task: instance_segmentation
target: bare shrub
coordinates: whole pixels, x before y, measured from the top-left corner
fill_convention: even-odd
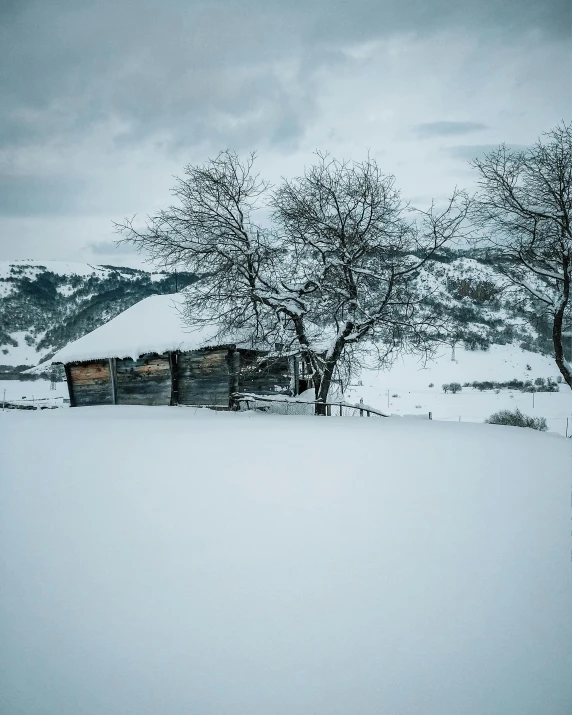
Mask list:
[[[507,410],[502,410],[490,416],[485,422],[491,424],[514,426],[521,427],[526,427],[540,431],[547,431],[546,419],[542,417],[532,417],[525,415],[517,408],[513,411]]]

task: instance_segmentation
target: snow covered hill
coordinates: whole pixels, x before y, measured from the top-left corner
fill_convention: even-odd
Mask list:
[[[7,714],[26,713],[153,715],[160,713],[386,715],[568,715],[572,710],[572,581],[570,575],[570,485],[572,440],[519,428],[432,422],[406,418],[346,419],[217,413],[189,408],[95,407],[30,413],[0,412],[0,484],[2,508],[0,711]]]
[[[195,280],[193,276],[186,274],[149,273],[139,270],[109,266],[95,266],[79,263],[15,261],[0,263],[0,373],[16,366],[31,367],[52,354],[64,345],[101,325],[142,299],[156,293],[171,293]]]
[[[431,306],[434,313],[446,317],[449,323],[449,336],[447,340],[453,343],[464,344],[474,349],[492,344],[506,344],[515,342],[525,349],[535,351],[552,352],[551,329],[546,317],[540,314],[537,309],[526,301],[518,301],[514,293],[506,288],[506,279],[498,269],[498,259],[494,260],[483,251],[449,251],[444,252],[440,260],[425,264],[417,279],[420,291],[425,296],[425,302]]]
[[[66,344],[93,330],[143,298],[155,293],[172,293],[196,279],[190,274],[149,273],[134,269],[73,263],[17,261],[0,263],[0,373],[3,365],[30,367],[50,356]],[[456,252],[444,251],[439,261],[424,266],[419,275],[418,282],[434,312],[451,320],[451,331],[444,339],[474,348],[515,343],[526,350],[537,351],[550,351],[550,330],[545,320],[529,308],[516,305],[510,295],[500,290],[504,279],[487,256],[478,252]]]
[[[344,396],[351,402],[362,400],[366,403],[397,415],[415,415],[427,418],[430,411],[434,420],[482,422],[492,414],[501,410],[518,408],[527,415],[546,417],[549,430],[565,435],[568,420],[568,434],[572,434],[572,393],[566,384],[559,384],[560,391],[553,393],[539,391],[534,393],[513,389],[479,389],[465,384],[476,382],[507,382],[514,380],[534,382],[538,378],[557,380],[561,379],[554,361],[551,357],[521,349],[518,345],[493,345],[486,351],[455,347],[455,361],[451,360],[452,348],[443,348],[426,364],[411,355],[398,359],[389,371],[363,370],[360,379],[354,381]],[[442,385],[455,382],[465,386],[456,394],[444,393]]]

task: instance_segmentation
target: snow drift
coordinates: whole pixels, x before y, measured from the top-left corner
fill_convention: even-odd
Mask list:
[[[572,589],[570,567],[570,440],[522,429],[483,425],[438,423],[400,418],[356,420],[213,413],[185,408],[96,407],[48,412],[0,414],[3,447],[0,454],[2,520],[0,702],[2,715],[111,715],[201,714],[346,715],[569,715],[572,704]]]

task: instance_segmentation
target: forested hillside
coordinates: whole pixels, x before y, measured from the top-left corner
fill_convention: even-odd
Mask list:
[[[0,370],[5,373],[19,371],[32,366],[56,352],[61,347],[98,327],[139,301],[153,294],[173,293],[194,281],[195,277],[189,274],[154,273],[122,267],[108,266],[94,266],[78,263],[18,261],[0,263]]]
[[[67,343],[78,338],[111,319],[135,303],[153,294],[174,293],[195,281],[196,277],[188,273],[148,272],[129,268],[72,263],[18,261],[0,263],[0,369],[3,373],[20,372],[48,358]],[[493,257],[477,251],[441,251],[439,260],[425,264],[418,277],[421,291],[448,323],[442,337],[444,343],[463,345],[471,349],[485,349],[492,344],[517,343],[527,350],[550,352],[550,326],[544,318],[525,305],[517,304],[511,294],[503,289],[504,280]]]

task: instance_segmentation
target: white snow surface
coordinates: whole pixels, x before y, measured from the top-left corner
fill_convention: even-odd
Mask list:
[[[113,271],[111,269],[100,266],[77,262],[48,261],[26,260],[12,260],[8,261],[0,261],[0,278],[6,279],[13,275],[13,269],[15,269],[32,279],[46,270],[62,276],[75,275],[84,277],[95,276],[104,277]]]
[[[23,259],[19,260],[0,261],[0,278],[8,278],[12,273],[11,268],[20,269],[30,277],[47,270],[58,275],[74,275],[86,277],[97,275],[103,277],[108,274],[122,271],[122,267],[108,267],[79,262],[47,261],[31,260]],[[155,272],[150,274],[152,278],[162,274]]]
[[[359,419],[274,416],[176,408],[120,406],[0,413],[0,502],[2,506],[2,558],[0,562],[0,713],[83,715],[182,713],[229,715],[351,715],[568,715],[572,710],[572,579],[570,563],[571,440],[519,428],[431,422],[404,418]]]
[[[229,342],[237,342],[218,337],[216,326],[206,326],[199,329],[192,329],[184,324],[181,313],[184,301],[184,293],[163,295],[154,295],[140,301],[105,324],[66,346],[56,353],[49,362],[65,363],[106,358],[136,358],[146,353],[161,353],[178,350],[187,351]]]
[[[451,361],[451,348],[443,348],[429,361],[425,363],[411,355],[399,358],[388,371],[363,370],[359,379],[346,390],[345,399],[354,403],[361,399],[380,410],[398,415],[415,415],[427,418],[430,411],[433,419],[481,422],[499,410],[518,408],[527,415],[546,418],[549,430],[563,434],[572,434],[572,391],[563,382],[558,393],[539,392],[534,394],[508,389],[482,391],[464,386],[461,392],[444,394],[442,387],[443,383],[483,381],[507,382],[513,379],[534,381],[537,377],[557,379],[560,375],[553,358],[521,349],[516,345],[492,345],[488,351],[473,351],[457,346],[455,350],[455,361]]]

